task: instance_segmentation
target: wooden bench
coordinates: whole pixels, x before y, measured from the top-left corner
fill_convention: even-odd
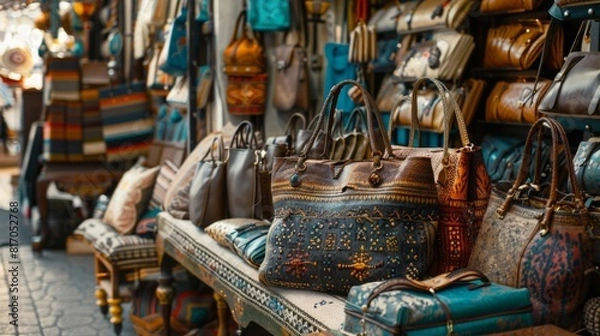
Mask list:
[[[170,284],[173,278],[172,269],[177,262],[214,290],[219,310],[219,335],[225,335],[229,312],[237,324],[245,329],[252,321],[274,335],[301,335],[330,330],[341,330],[344,319],[344,297],[309,291],[267,287],[258,280],[258,270],[249,265],[227,248],[219,244],[189,221],[175,219],[166,212],[161,212],[158,216],[157,252],[161,268],[160,284],[157,290],[157,296],[162,306],[163,320],[168,322],[171,310],[170,306],[173,290]],[[166,323],[165,330],[170,333],[170,327]]]

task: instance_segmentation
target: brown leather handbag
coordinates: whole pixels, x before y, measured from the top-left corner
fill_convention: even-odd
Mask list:
[[[551,81],[546,79],[540,79],[536,82],[523,79],[513,82],[501,81],[497,82],[489,95],[486,103],[485,118],[488,121],[501,121],[523,123],[534,123],[539,118],[538,107],[540,100],[549,88]]]
[[[275,48],[275,62],[276,68],[274,89],[273,102],[273,106],[278,110],[283,111],[287,111],[295,109],[306,110],[309,108],[309,83],[308,58],[306,50],[298,43],[293,44],[287,43]]]
[[[589,279],[586,274],[593,269],[592,240],[588,232],[591,228],[589,210],[585,207],[583,195],[576,180],[569,144],[564,128],[553,119],[541,117],[531,128],[527,137],[521,166],[515,182],[499,182],[493,187],[489,203],[468,266],[488,275],[491,281],[511,287],[529,289],[533,306],[533,317],[535,325],[551,323],[574,331],[581,326],[583,304],[587,293]],[[542,166],[532,152],[533,142],[547,129],[551,134],[551,186],[539,185]],[[565,170],[568,174],[572,192],[566,196],[561,194],[558,175]],[[559,152],[564,152],[566,164],[559,164]],[[531,166],[534,173],[530,174]]]
[[[480,11],[485,14],[498,13],[507,13],[531,11],[538,8],[542,2],[542,0],[481,0]]]
[[[522,20],[518,22],[495,27],[488,30],[484,60],[484,67],[487,69],[510,69],[525,70],[530,68],[536,60],[540,57],[550,24],[549,21],[537,20]],[[562,31],[558,29],[556,37],[560,40],[552,50],[552,55],[549,55],[549,59],[562,58],[562,39]],[[555,61],[547,63],[553,67],[557,65]]]
[[[430,271],[431,276],[461,268],[466,267],[479,227],[487,206],[491,185],[485,166],[481,148],[472,144],[469,139],[463,115],[455,100],[447,93],[448,89],[440,81],[429,78],[421,78],[414,85],[415,93],[427,81],[434,83],[440,93],[444,114],[444,148],[417,148],[396,146],[393,153],[400,158],[415,156],[430,156],[435,179],[437,183],[438,198],[440,205],[440,216],[436,246],[438,251],[435,264]],[[412,147],[415,131],[418,126],[418,96],[413,94],[411,98],[411,129],[409,143]],[[450,148],[450,123],[451,119],[455,119],[462,145],[458,148]]]
[[[225,65],[224,70],[225,74],[232,76],[252,76],[265,72],[265,64],[264,49],[260,41],[248,33],[250,29],[246,24],[246,11],[242,11],[238,16],[232,36],[229,44],[225,49],[223,55],[223,60]]]

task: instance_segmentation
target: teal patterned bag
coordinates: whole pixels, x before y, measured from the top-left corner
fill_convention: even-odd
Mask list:
[[[345,309],[346,315],[344,330],[359,335],[379,336],[406,335],[412,336],[439,335],[481,335],[528,327],[532,325],[530,294],[527,289],[516,289],[492,283],[477,270],[461,269],[449,273],[443,274],[425,281],[418,281],[400,278],[382,282],[375,282],[353,287],[349,292]]]
[[[254,31],[279,31],[288,30],[290,27],[290,7],[289,0],[248,0],[248,12],[247,12],[249,24]]]

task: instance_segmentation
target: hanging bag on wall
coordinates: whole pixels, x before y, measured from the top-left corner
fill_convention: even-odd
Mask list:
[[[284,38],[285,44],[280,45],[275,48],[275,62],[276,68],[273,99],[273,106],[280,111],[287,111],[295,109],[306,110],[309,108],[309,83],[308,56],[305,48],[298,43],[291,43],[287,42],[287,38],[290,34],[286,34]]]
[[[438,253],[437,262],[431,273],[435,275],[461,268],[466,267],[481,222],[487,206],[491,187],[489,177],[486,171],[481,149],[470,142],[464,118],[458,105],[443,83],[434,79],[422,78],[414,84],[411,102],[411,125],[409,146],[413,146],[415,131],[418,127],[418,97],[415,93],[425,82],[432,82],[440,93],[443,109],[444,143],[443,148],[424,148],[396,147],[394,154],[401,158],[406,158],[417,155],[430,157],[436,181],[440,206],[440,219],[438,227],[437,245]],[[455,119],[462,145],[460,148],[450,148],[450,124]]]
[[[588,283],[586,273],[592,269],[592,242],[587,230],[591,228],[589,210],[585,207],[583,196],[577,183],[567,137],[562,126],[552,119],[543,117],[533,124],[527,137],[521,166],[515,182],[498,183],[493,187],[489,203],[468,266],[486,273],[493,282],[517,288],[528,288],[532,295],[534,324],[550,323],[573,330],[579,326]],[[541,166],[537,158],[533,158],[532,150],[534,138],[539,138],[546,128],[550,130],[552,142],[550,156],[551,172],[551,184],[547,190],[540,184]],[[572,192],[570,197],[560,196],[559,177],[561,169],[567,169]],[[568,161],[561,167],[559,160],[560,147]],[[535,173],[532,177],[529,171],[532,161]]]
[[[433,250],[438,212],[438,202],[430,159],[422,157],[412,157],[401,161],[392,154],[391,145],[383,129],[381,118],[369,93],[361,87],[366,103],[370,143],[373,157],[366,160],[335,161],[309,158],[308,154],[327,118],[333,118],[336,101],[345,85],[360,85],[355,81],[348,80],[335,85],[324,103],[312,136],[300,156],[276,158],[273,171],[272,187],[275,215],[267,240],[266,257],[259,270],[259,280],[269,286],[288,287],[334,293],[347,294],[351,286],[368,282],[398,277],[418,279],[425,276],[435,254]],[[327,134],[331,136],[332,123],[328,121]]]
[[[151,145],[154,133],[154,122],[151,115],[149,105],[149,100],[144,83],[132,83],[110,87],[100,90],[100,109],[102,117],[103,127],[103,134],[107,149],[107,158],[110,160],[120,160],[131,159],[147,153]]]
[[[248,14],[248,22],[254,31],[281,31],[289,29],[291,19],[290,14],[290,1],[296,1],[294,0],[247,0]]]
[[[184,76],[187,72],[188,61],[187,52],[188,45],[187,36],[187,8],[182,6],[178,15],[169,26],[165,40],[165,44],[161,52],[159,60],[159,69],[172,76]]]

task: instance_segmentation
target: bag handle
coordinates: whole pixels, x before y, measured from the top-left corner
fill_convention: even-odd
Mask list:
[[[549,226],[558,196],[559,157],[559,143],[563,145],[567,163],[567,172],[575,202],[576,210],[580,212],[583,217],[587,217],[588,213],[584,203],[581,190],[576,180],[572,158],[567,137],[563,127],[556,121],[550,118],[544,117],[540,117],[533,125],[527,137],[524,149],[521,166],[516,178],[503,203],[496,212],[500,218],[503,218],[518,192],[529,188],[538,189],[537,185],[532,185],[532,183],[525,183],[528,177],[531,164],[532,148],[535,135],[539,132],[543,132],[545,128],[549,129],[552,137],[551,156],[552,173],[550,191],[545,208],[546,210],[540,222],[540,234],[545,236],[549,231]],[[539,164],[540,160],[536,159],[535,163],[537,171]],[[584,223],[589,223],[588,219],[581,222]]]
[[[242,10],[239,14],[237,18],[229,45],[233,45],[238,38],[239,40],[239,35],[248,39],[250,39],[249,34],[248,36],[247,19],[246,14],[247,14],[246,10]],[[241,34],[240,32],[241,29]]]
[[[286,126],[285,133],[283,134],[290,135],[291,135],[293,140],[295,140],[295,136],[297,132],[296,130],[305,129],[306,129],[306,117],[301,113],[294,113],[289,119]]]
[[[332,127],[335,107],[340,94],[343,88],[348,85],[355,85],[361,92],[365,101],[365,105],[367,112],[367,122],[369,138],[372,152],[373,166],[373,171],[369,178],[371,185],[375,187],[379,185],[382,181],[378,172],[383,166],[382,159],[397,158],[393,153],[390,141],[383,127],[383,122],[380,115],[373,98],[364,87],[354,80],[347,79],[340,82],[333,86],[322,107],[318,117],[317,123],[297,162],[295,171],[290,180],[292,186],[299,186],[301,177],[297,174],[306,170],[306,166],[305,162],[308,158],[308,154],[325,122],[325,118],[329,119],[326,135],[326,143],[332,134]],[[374,124],[378,126],[379,134],[375,134]]]
[[[360,130],[360,132],[365,132],[368,127],[366,121],[365,108],[361,106],[362,107],[357,107],[353,109],[347,123],[343,129],[344,133],[358,132]],[[353,128],[351,128],[352,126],[353,124]]]
[[[238,124],[234,132],[230,142],[229,149],[236,148],[258,149],[258,142],[255,135],[254,128],[252,123],[246,120],[244,120]]]
[[[223,138],[221,134],[220,134],[213,137],[211,145],[207,150],[207,151],[200,161],[206,161],[210,153],[210,161],[215,162],[223,160],[224,156],[224,145]],[[217,154],[215,157],[215,149]]]

